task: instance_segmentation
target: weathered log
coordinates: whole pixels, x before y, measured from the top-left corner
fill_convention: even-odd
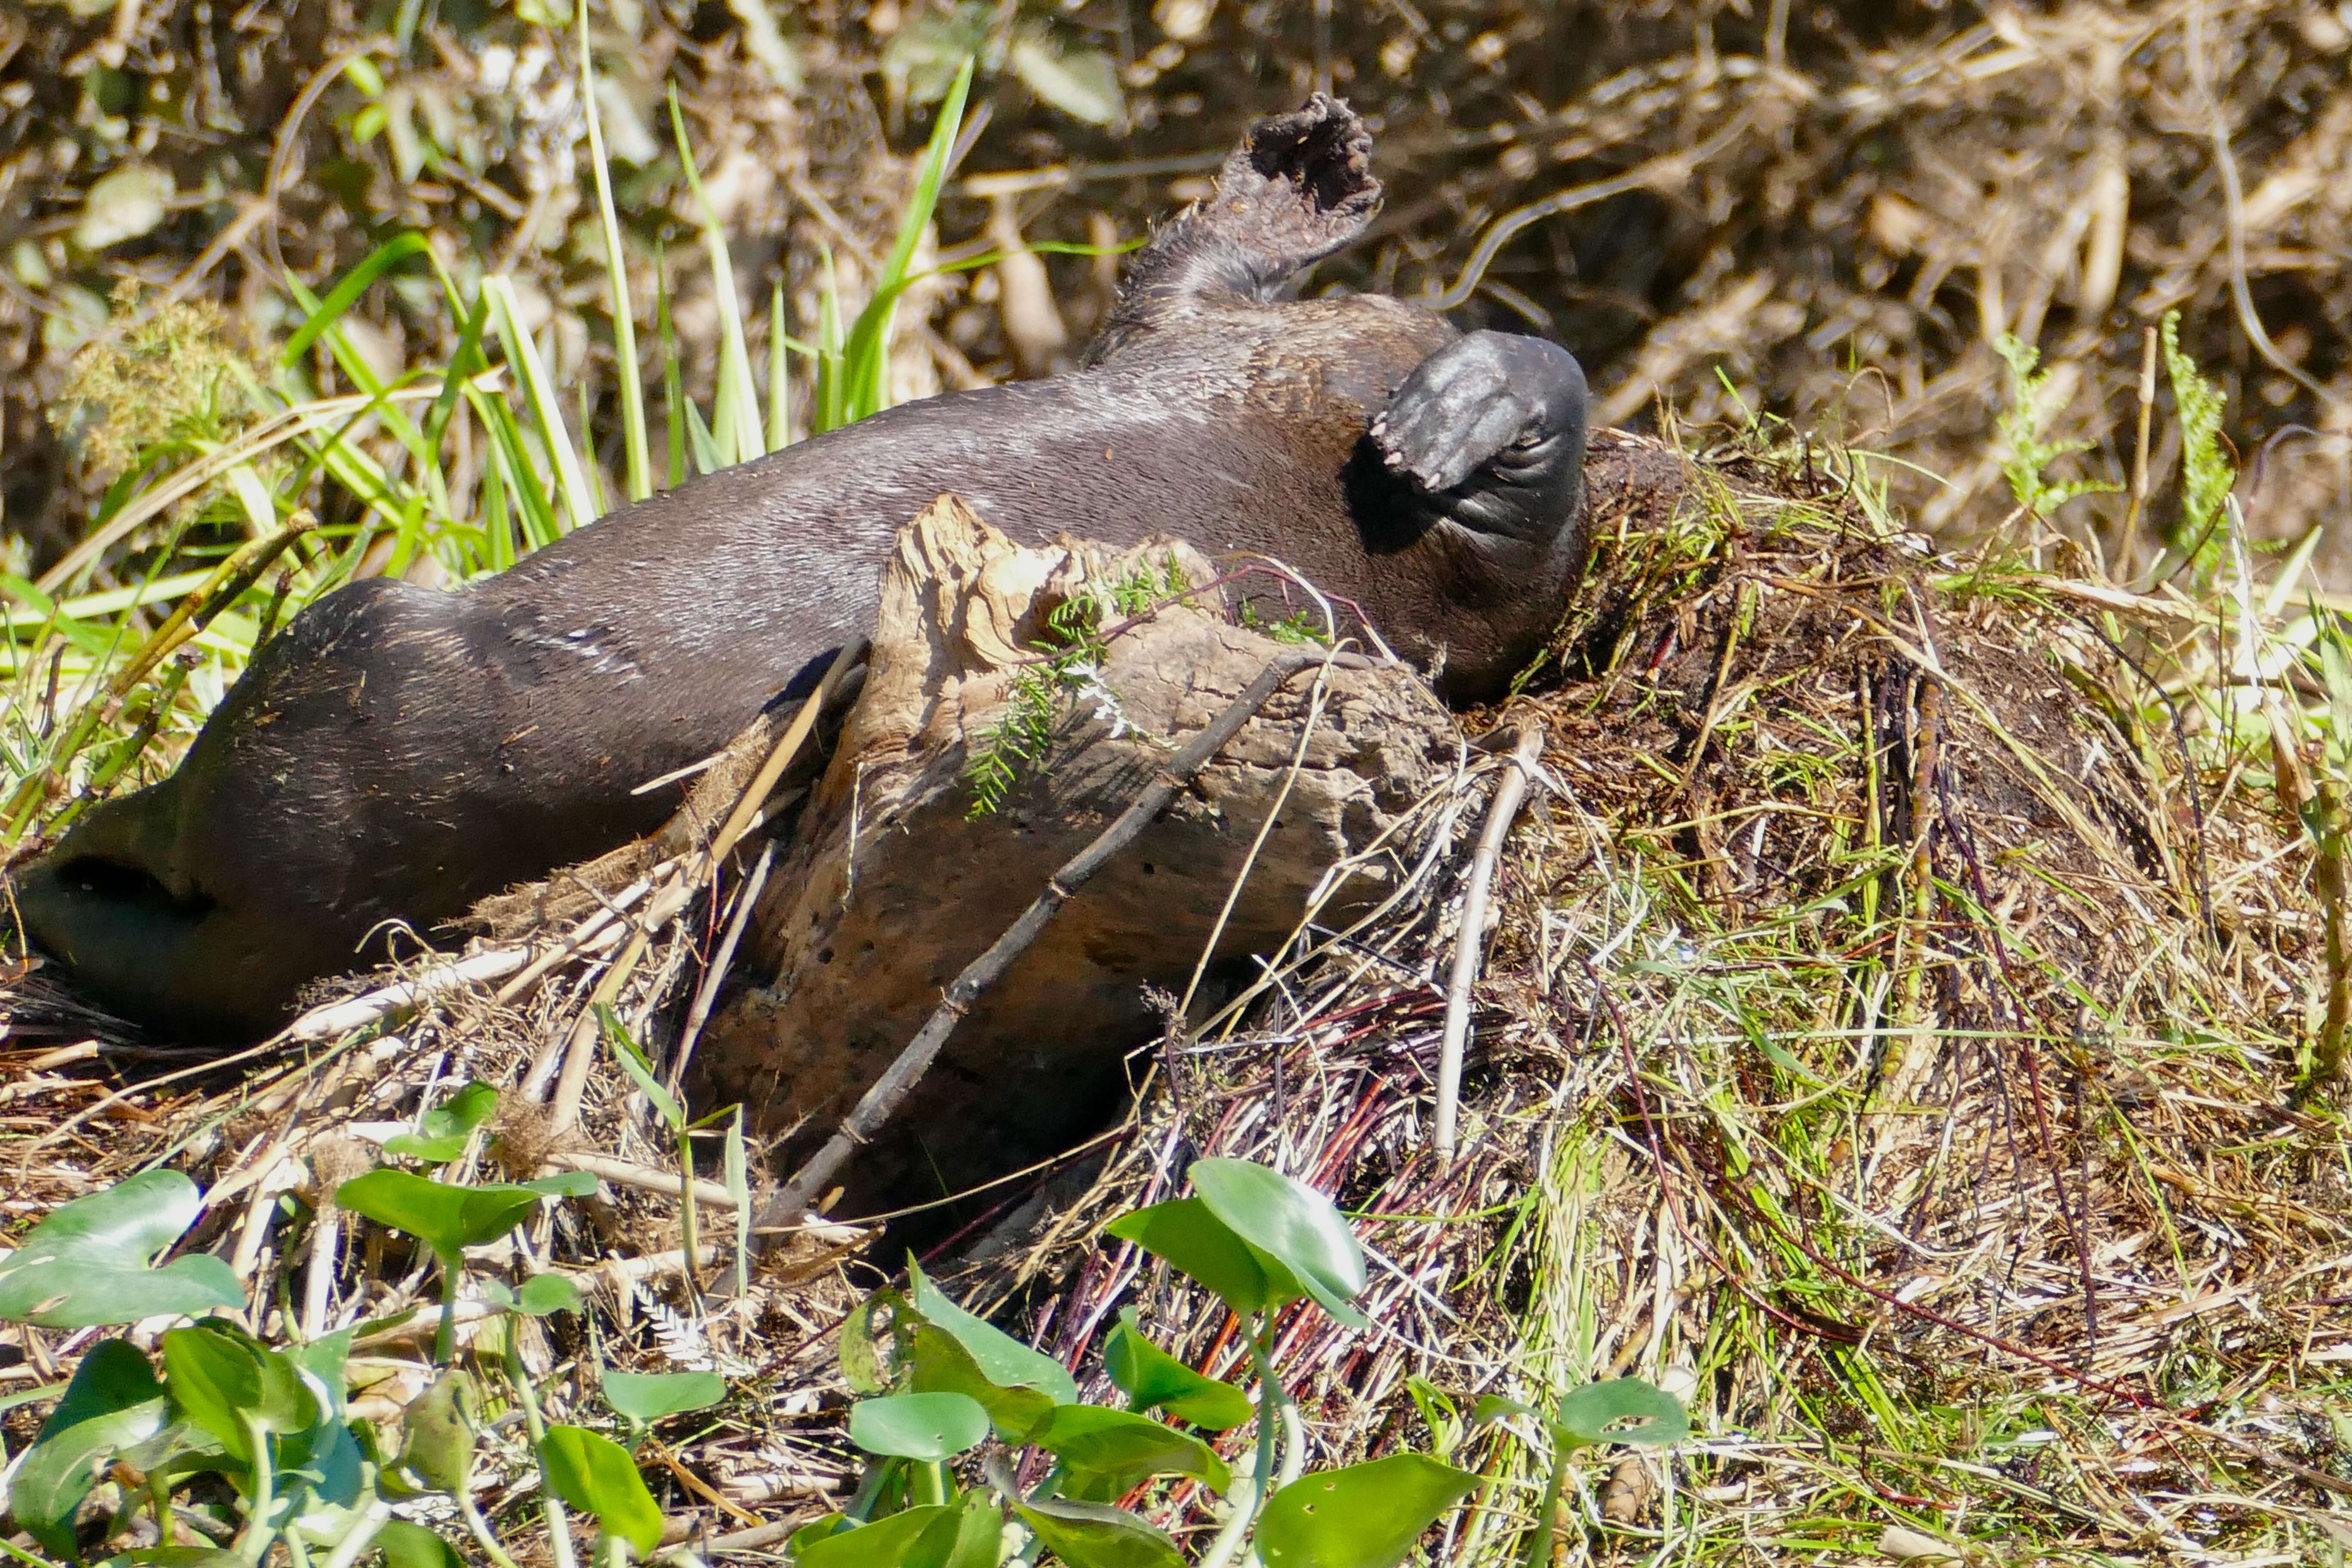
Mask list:
[[[1286,645],[1226,619],[1212,588],[1112,636],[1082,693],[1038,659],[1055,610],[1084,594],[1175,574],[1204,587],[1217,572],[1188,546],[1156,541],[1124,552],[1069,540],[1045,551],[1019,547],[947,497],[902,531],[886,574],[870,673],[836,749],[768,884],[741,965],[759,982],[728,1000],[709,1026],[695,1066],[708,1098],[745,1102],[759,1128],[791,1131],[781,1162],[788,1169],[818,1146],[937,1007],[944,988],[1039,896],[1048,877],[1129,806],[1172,752],[1254,681]],[[1083,1139],[1123,1091],[1123,1057],[1158,1033],[1143,987],[1184,988],[1271,810],[1280,808],[1216,940],[1211,973],[1221,981],[1287,939],[1327,869],[1375,836],[1459,755],[1454,720],[1410,670],[1386,665],[1321,671],[1299,674],[1278,691],[1133,846],[1092,878],[1004,975],[980,996],[889,1128],[850,1168],[844,1214],[927,1200],[999,1175]],[[976,812],[969,772],[1013,706],[1054,702],[1052,740],[992,811]],[[1325,908],[1339,920],[1381,892],[1377,868],[1351,878]]]

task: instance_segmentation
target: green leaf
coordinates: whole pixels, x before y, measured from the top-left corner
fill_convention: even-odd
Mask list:
[[[1499,1394],[1489,1394],[1480,1397],[1474,1406],[1470,1422],[1474,1428],[1480,1428],[1496,1421],[1531,1413],[1531,1405]]]
[[[1111,1330],[1104,1349],[1104,1367],[1114,1384],[1129,1395],[1135,1409],[1161,1408],[1171,1416],[1209,1430],[1225,1430],[1247,1421],[1254,1411],[1246,1395],[1235,1386],[1203,1375],[1151,1342],[1138,1328],[1134,1308],[1122,1308],[1118,1325]]]
[[[847,333],[840,374],[845,401],[840,409],[846,421],[863,417],[888,405],[888,348],[898,300],[911,281],[908,270],[931,217],[961,128],[976,62],[966,58],[942,103],[890,256],[876,276],[872,294]]]
[[[477,1442],[476,1394],[469,1375],[454,1368],[444,1373],[407,1407],[403,1419],[404,1442],[397,1462],[429,1489],[453,1495],[467,1490]]]
[[[965,1493],[955,1530],[937,1568],[996,1568],[1003,1554],[1003,1512],[992,1494],[982,1489]],[[919,1543],[919,1552],[928,1555],[938,1533],[936,1526]]]
[[[177,1239],[194,1221],[201,1204],[195,1184],[177,1171],[150,1171],[63,1205],[35,1225],[14,1251],[0,1259],[0,1321],[28,1321],[43,1327],[73,1328],[130,1322],[163,1313],[192,1315],[216,1308],[242,1308],[246,1296],[225,1260],[201,1254],[177,1259],[162,1268],[150,1268],[152,1258]]]
[[[659,1115],[664,1124],[675,1131],[683,1126],[687,1118],[680,1101],[663,1086],[643,1051],[632,1038],[611,1005],[600,1003],[594,1008],[600,1028],[616,1060]],[[743,461],[760,454],[758,447],[739,455]]]
[[[549,1485],[566,1504],[597,1515],[606,1531],[628,1542],[641,1554],[651,1552],[659,1544],[663,1518],[631,1456],[615,1442],[575,1426],[550,1426],[540,1448]]]
[[[1330,1316],[1351,1326],[1367,1327],[1366,1320],[1347,1303],[1366,1287],[1364,1255],[1344,1218],[1324,1194],[1264,1165],[1243,1160],[1208,1158],[1194,1162],[1190,1173],[1193,1188],[1209,1208],[1243,1239],[1288,1269]]]
[[[243,1558],[231,1552],[216,1548],[174,1547],[156,1547],[124,1552],[104,1559],[100,1568],[249,1568]]]
[[[960,1521],[960,1510],[948,1504],[934,1504],[910,1508],[853,1529],[841,1529],[804,1545],[798,1544],[803,1532],[795,1532],[794,1568],[900,1568],[916,1563],[931,1531],[942,1528],[946,1535],[940,1556],[952,1548]]]
[[[1026,30],[1013,41],[1006,63],[1040,100],[1088,124],[1108,125],[1124,117],[1125,106],[1115,63],[1108,55],[1093,50],[1060,51],[1043,29]]]
[[[1183,1558],[1168,1536],[1135,1515],[1114,1508],[1070,1500],[1055,1499],[1014,1504],[1014,1510],[1050,1552],[1071,1568],[1183,1568]]]
[[[909,1258],[910,1304],[917,1314],[950,1335],[962,1345],[990,1382],[1002,1388],[1034,1388],[1051,1396],[1055,1404],[1076,1403],[1078,1397],[1075,1380],[1057,1360],[1034,1350],[962,1309],[933,1287]]]
[[[885,1371],[881,1347],[877,1341],[874,1321],[884,1310],[895,1311],[903,1302],[903,1298],[895,1289],[884,1288],[858,1303],[844,1319],[837,1334],[839,1363],[845,1382],[854,1392],[863,1394],[879,1394],[889,1386],[889,1379]]]
[[[1664,1445],[1679,1441],[1689,1434],[1689,1419],[1679,1401],[1643,1380],[1628,1378],[1593,1384],[1569,1393],[1561,1400],[1552,1420],[1555,1442],[1570,1447],[1600,1443]]]
[[[165,1399],[146,1357],[123,1340],[107,1340],[93,1347],[85,1356],[16,1473],[9,1493],[9,1507],[17,1523],[51,1552],[63,1558],[76,1554],[73,1515],[96,1481],[100,1468],[117,1452],[154,1435],[165,1423]]]
[[[908,1385],[917,1394],[951,1394],[967,1397],[981,1405],[1007,1442],[1023,1443],[1057,1407],[1052,1395],[1032,1387],[1006,1388],[991,1382],[964,1345],[942,1330],[919,1320],[907,1342]]]
[[[438,1183],[407,1172],[382,1168],[341,1184],[335,1197],[341,1206],[423,1240],[446,1266],[457,1267],[465,1247],[496,1240],[528,1216],[541,1201],[541,1194],[528,1186],[506,1184],[465,1186]]]
[[[1267,1568],[1391,1568],[1404,1559],[1429,1527],[1477,1487],[1480,1478],[1421,1455],[1404,1454],[1331,1471],[1311,1473],[1274,1493],[1258,1522],[1254,1542]]]
[[[606,1370],[602,1374],[601,1389],[605,1402],[635,1428],[670,1416],[719,1405],[727,1396],[724,1380],[713,1373],[636,1373]]]
[[[490,1085],[470,1081],[447,1101],[420,1116],[417,1132],[397,1134],[383,1143],[385,1153],[413,1158],[426,1163],[445,1163],[461,1157],[470,1134],[496,1113],[499,1092]]]
[[[1156,1476],[1181,1475],[1200,1479],[1222,1495],[1233,1480],[1227,1464],[1202,1442],[1146,1415],[1083,1405],[1058,1405],[1028,1441],[1059,1457],[1066,1472],[1062,1491],[1082,1500],[1114,1501],[1143,1481]]]
[[[990,1433],[989,1413],[975,1400],[957,1393],[918,1393],[862,1400],[853,1407],[848,1428],[851,1441],[868,1453],[929,1462],[944,1461],[978,1446]]]
[[[387,1568],[465,1568],[464,1558],[447,1542],[431,1530],[397,1519],[387,1521],[378,1532],[375,1544],[381,1549]]]
[[[600,1180],[591,1172],[572,1170],[558,1172],[545,1176],[535,1177],[511,1184],[541,1196],[559,1197],[588,1197],[595,1194]]]
[[[234,1325],[217,1319],[168,1331],[163,1336],[162,1350],[171,1403],[187,1419],[216,1438],[229,1455],[247,1464],[255,1458],[249,1425],[268,1433],[291,1433],[309,1427],[320,1415],[315,1397],[289,1357],[272,1351]]]
[[[1245,1315],[1305,1296],[1306,1289],[1277,1262],[1252,1247],[1199,1197],[1168,1201],[1128,1213],[1106,1226],[1106,1233],[1132,1242],[1207,1287],[1236,1312]]]
[[[516,1296],[515,1309],[530,1317],[544,1317],[557,1311],[580,1311],[583,1300],[574,1283],[564,1274],[550,1272],[535,1275],[526,1281]]]

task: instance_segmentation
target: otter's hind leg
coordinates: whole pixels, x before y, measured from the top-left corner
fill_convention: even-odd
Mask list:
[[[1381,184],[1370,173],[1371,136],[1360,119],[1342,101],[1319,92],[1299,110],[1257,121],[1221,167],[1215,195],[1160,227],[1129,266],[1119,306],[1088,353],[1089,363],[1102,363],[1130,339],[1202,307],[1268,300],[1298,271],[1355,240],[1381,208]]]
[[[1563,544],[1580,544],[1580,493],[1587,418],[1587,388],[1580,364],[1566,349],[1542,339],[1483,331],[1464,335],[1431,354],[1415,368],[1370,426],[1370,438],[1387,469],[1412,488],[1421,524],[1446,520],[1488,539],[1533,546],[1547,556]]]

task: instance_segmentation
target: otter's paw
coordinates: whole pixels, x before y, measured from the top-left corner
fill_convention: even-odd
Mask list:
[[[1387,468],[1432,494],[1455,490],[1486,475],[1495,482],[1522,487],[1538,474],[1580,463],[1584,432],[1585,388],[1581,370],[1568,351],[1543,340],[1481,331],[1465,335],[1429,356],[1412,373],[1370,429]]]
[[[1380,209],[1382,186],[1370,172],[1371,136],[1360,119],[1342,100],[1317,92],[1302,109],[1256,121],[1220,172],[1216,197],[1193,218],[1261,256],[1267,275],[1284,277],[1353,240]]]

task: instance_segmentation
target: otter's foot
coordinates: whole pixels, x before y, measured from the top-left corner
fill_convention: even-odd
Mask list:
[[[1296,272],[1357,238],[1379,209],[1382,187],[1370,173],[1371,135],[1345,103],[1318,92],[1300,110],[1258,121],[1222,167],[1214,197],[1159,228],[1129,268],[1120,304],[1088,353],[1088,363],[1101,363],[1154,328],[1210,305],[1267,301]]]
[[[1189,220],[1192,226],[1211,231],[1221,243],[1238,247],[1256,259],[1263,289],[1277,286],[1297,271],[1355,239],[1380,210],[1381,185],[1370,172],[1371,135],[1344,101],[1317,92],[1301,110],[1257,121],[1220,171],[1215,197]]]
[[[1548,538],[1575,521],[1585,441],[1587,393],[1581,368],[1570,352],[1543,339],[1480,331],[1454,341],[1421,362],[1370,426],[1370,437],[1389,471],[1408,483],[1444,517],[1479,532],[1533,541]]]

